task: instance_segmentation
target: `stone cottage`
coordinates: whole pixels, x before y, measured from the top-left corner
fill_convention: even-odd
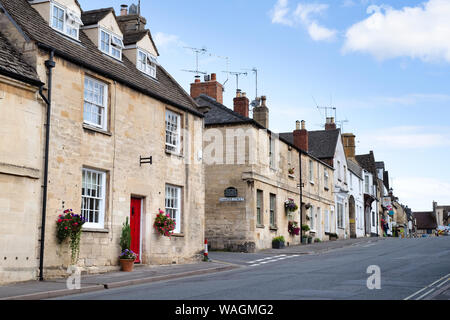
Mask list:
[[[198,258],[203,248],[204,236],[204,174],[201,158],[203,126],[204,117],[193,100],[158,62],[158,52],[144,18],[122,6],[121,14],[117,17],[113,8],[83,11],[76,0],[35,1],[17,0],[0,0],[0,29],[2,34],[35,72],[37,80],[45,84],[43,90],[51,107],[47,109],[36,97],[35,109],[45,112],[50,109],[47,196],[43,196],[39,186],[42,182],[42,159],[47,151],[42,146],[43,116],[37,112],[25,133],[20,126],[10,126],[9,139],[19,138],[18,143],[33,143],[22,159],[5,159],[3,144],[0,158],[13,166],[31,168],[33,177],[20,180],[15,176],[0,176],[13,181],[6,184],[11,194],[19,194],[23,189],[34,195],[26,198],[26,205],[0,205],[0,210],[12,216],[13,211],[33,214],[29,228],[30,234],[21,245],[41,251],[29,257],[26,276],[16,276],[14,280],[34,279],[38,268],[46,278],[65,274],[70,260],[67,244],[58,245],[56,237],[56,219],[64,210],[70,208],[84,216],[88,221],[83,228],[79,265],[89,272],[107,271],[118,267],[119,241],[122,225],[128,216],[132,229],[132,249],[138,253],[137,262],[147,264],[164,264],[181,263]],[[163,237],[152,227],[158,210],[166,211],[177,222],[174,237]],[[2,248],[1,257],[15,258],[14,248]],[[11,227],[24,232],[23,219],[17,219]],[[9,123],[20,115],[2,113],[4,122]],[[35,95],[36,88],[27,88],[30,101]],[[9,107],[18,109],[19,97]],[[38,235],[45,226],[42,243]],[[45,217],[45,224],[41,223],[40,211]],[[9,266],[10,270],[18,272],[20,268]]]

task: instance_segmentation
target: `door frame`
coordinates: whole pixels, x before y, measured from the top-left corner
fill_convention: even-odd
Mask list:
[[[144,201],[145,197],[133,195],[133,193],[130,197],[130,210],[131,208],[131,203],[132,199],[139,200],[140,202],[140,209],[141,207],[140,214],[140,227],[139,231],[140,235],[139,240],[139,264],[142,264],[142,260],[143,242],[143,225],[144,205]],[[131,221],[131,215],[130,217],[130,223]]]

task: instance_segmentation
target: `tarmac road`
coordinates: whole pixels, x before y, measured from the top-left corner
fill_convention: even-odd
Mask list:
[[[238,269],[202,276],[197,276],[155,283],[132,286],[64,297],[59,299],[108,300],[307,300],[313,299],[352,300],[421,300],[430,298],[434,293],[439,292],[450,284],[450,237],[405,239],[391,238],[384,240],[360,244],[324,253],[312,254],[262,254],[220,253],[210,252],[210,258],[239,265]],[[375,274],[367,273],[369,266],[380,271],[380,288],[369,289],[367,283],[370,276],[369,283],[376,286]]]

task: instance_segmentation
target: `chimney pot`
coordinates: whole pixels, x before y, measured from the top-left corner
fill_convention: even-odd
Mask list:
[[[294,145],[298,148],[305,151],[308,151],[309,141],[309,135],[307,130],[306,129],[305,122],[303,119],[301,122],[299,121],[296,122],[296,130],[294,130],[293,135]]]
[[[296,123],[296,130],[300,130],[300,121],[297,120]]]
[[[216,73],[212,73],[211,76],[211,81],[216,81],[217,80],[216,77]]]
[[[301,122],[301,128],[302,130],[306,130],[306,127],[305,122],[303,119]]]
[[[121,4],[121,8],[120,15],[122,16],[126,16],[128,13],[128,5],[124,4],[122,6]]]

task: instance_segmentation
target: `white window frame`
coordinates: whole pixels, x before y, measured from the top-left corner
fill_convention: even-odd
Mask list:
[[[366,174],[365,176],[364,183],[364,192],[367,194],[369,194],[370,190],[370,179],[369,175]]]
[[[155,79],[157,78],[157,73],[156,75],[157,70],[156,65],[157,67],[157,62],[156,57],[155,57],[151,54],[143,50],[138,48],[137,50],[136,65],[138,69],[142,72]],[[141,55],[145,56],[144,57],[145,62],[142,62]]]
[[[275,169],[275,141],[272,137],[271,133],[269,136],[269,165],[271,169]]]
[[[342,181],[341,172],[341,163],[338,159],[337,164],[338,176],[338,180],[341,181]]]
[[[330,210],[325,210],[325,215],[324,219],[325,227],[325,232],[329,233],[330,231]]]
[[[83,228],[88,229],[104,229],[105,221],[105,214],[106,192],[106,172],[102,171],[85,168],[82,169],[82,188],[81,215],[87,218],[87,222],[83,226]],[[83,180],[86,174],[97,175],[96,182],[101,183],[100,188],[101,196],[83,195],[83,189],[84,185]],[[86,216],[84,212],[85,203],[85,199],[93,199],[99,201],[98,220],[97,222],[89,222],[89,216]],[[89,202],[87,205],[88,212],[90,209]]]
[[[98,33],[99,40],[98,47],[100,51],[117,60],[122,61],[122,55],[124,47],[123,41],[123,37],[120,36],[112,32],[100,27],[99,30],[99,35]],[[102,48],[102,35],[103,33],[109,37],[108,42],[108,49],[106,50]],[[118,57],[113,54],[114,50],[116,50],[120,53]]]
[[[177,154],[181,154],[181,115],[170,110],[166,108],[165,119],[165,126],[166,132],[165,147],[166,151]],[[176,126],[175,130],[172,129]],[[175,117],[175,122],[174,120]]]
[[[87,124],[101,129],[105,131],[107,130],[108,118],[108,86],[106,83],[102,82],[90,77],[85,76],[84,88],[83,109],[83,122]],[[87,100],[86,93],[86,81],[92,81],[94,86],[94,91],[96,84],[103,87],[103,98],[102,105],[97,104],[96,102]],[[86,103],[100,108],[102,112],[101,117],[101,122],[100,124],[92,122],[86,119],[85,118],[84,114],[86,110]]]
[[[312,160],[310,158],[309,163],[309,179],[310,183],[314,184],[314,164]]]
[[[81,18],[82,17],[77,16],[74,12],[65,7],[64,6],[54,2],[50,2],[50,26],[55,30],[67,36],[76,40],[79,40],[79,32],[80,28],[83,24]],[[57,27],[53,26],[54,20],[54,9],[56,8],[59,10],[63,11],[63,17],[62,30]],[[76,35],[74,35],[67,29],[76,30]]]
[[[277,195],[272,193],[270,193],[269,196],[269,220],[270,227],[276,227],[277,217]],[[272,200],[273,198],[273,202]]]
[[[165,212],[171,216],[171,218],[175,220],[175,228],[173,233],[177,234],[181,234],[181,210],[182,196],[181,192],[182,188],[174,185],[166,184],[165,193]]]
[[[256,189],[256,221],[257,225],[262,225],[264,224],[263,213],[263,207],[264,195],[263,190]]]
[[[344,213],[344,204],[340,202],[338,202],[337,205],[337,224],[338,228],[344,229],[345,228]]]
[[[328,169],[326,168],[324,168],[324,184],[325,188],[329,188],[329,176]]]
[[[314,207],[312,206],[311,205],[310,212],[310,221],[311,231],[315,232],[316,228],[315,223],[316,222],[315,217]]]

